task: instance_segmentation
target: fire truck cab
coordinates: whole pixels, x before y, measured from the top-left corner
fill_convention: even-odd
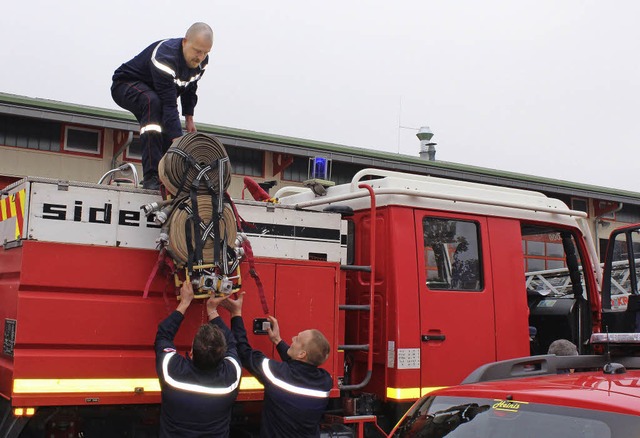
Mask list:
[[[331,394],[344,415],[332,421],[350,423],[344,419],[380,413],[390,427],[413,401],[437,388],[460,383],[472,370],[487,362],[543,353],[554,339],[565,338],[575,343],[582,354],[590,351],[589,335],[600,330],[600,268],[583,212],[570,210],[564,203],[534,192],[367,168],[356,174],[350,184],[334,186],[311,180],[308,188],[282,188],[276,195],[280,202],[237,201],[238,211],[249,226],[245,230],[255,249],[255,266],[263,282],[270,313],[278,317],[285,340],[302,329],[315,327],[323,331],[335,348],[325,366],[336,382]],[[141,205],[160,199],[156,193],[133,188],[27,179],[8,187],[0,195],[3,215],[0,224],[0,316],[4,322],[3,353],[0,357],[0,392],[4,400],[0,432],[17,436],[33,414],[40,430],[52,432],[55,418],[83,418],[85,430],[100,426],[101,412],[127,405],[128,422],[150,424],[159,402],[159,387],[155,372],[152,347],[156,326],[175,306],[172,281],[158,275],[152,283],[148,299],[142,292],[159,253],[154,247],[160,228],[140,213]],[[238,397],[238,419],[249,419],[261,400],[261,386],[245,372]],[[242,287],[246,291],[244,319],[263,317],[256,288],[242,262]],[[175,341],[181,351],[188,350],[193,332],[206,316],[203,312],[191,311]],[[266,337],[257,332],[249,335],[253,347],[274,353]]]
[[[367,169],[355,175],[351,184],[326,188],[326,194],[319,196],[310,191],[282,197],[280,203],[305,209],[342,211],[347,224],[347,258],[343,269],[346,275],[345,342],[348,346],[369,345],[372,352],[371,376],[364,390],[403,410],[407,403],[436,388],[459,383],[473,369],[485,363],[532,354],[545,354],[552,340],[563,338],[573,341],[583,354],[589,350],[588,340],[591,333],[600,330],[600,304],[598,290],[599,263],[582,212],[569,210],[562,202],[535,192],[393,172]],[[355,384],[367,379],[367,351],[345,351],[347,368],[345,384]],[[373,335],[369,339],[369,324],[373,327]]]

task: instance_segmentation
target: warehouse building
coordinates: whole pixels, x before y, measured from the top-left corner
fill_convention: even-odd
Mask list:
[[[348,182],[356,172],[364,168],[371,167],[538,191],[563,201],[573,209],[587,212],[593,238],[599,246],[616,226],[640,221],[640,193],[602,187],[428,159],[425,153],[418,156],[419,143],[416,138],[416,156],[401,155],[347,146],[199,123],[198,131],[216,136],[223,143],[232,162],[232,180],[229,192],[233,198],[245,197],[243,178],[249,176],[273,194],[282,186],[301,185],[309,176],[310,160],[317,156],[329,159],[332,180],[339,184]],[[133,163],[141,174],[141,161],[138,124],[131,114],[127,112],[8,94],[0,92],[0,189],[26,176],[34,176],[97,183],[105,173],[125,162]],[[544,245],[534,250],[546,257]]]

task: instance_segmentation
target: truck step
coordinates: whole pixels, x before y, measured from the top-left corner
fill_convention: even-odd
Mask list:
[[[357,265],[342,265],[341,264],[340,269],[344,271],[354,271],[367,272],[371,272],[371,266]]]
[[[368,351],[369,349],[369,345],[367,344],[348,344],[346,345],[340,345],[338,346],[338,350],[345,351]]]
[[[339,305],[339,310],[345,310],[364,311],[369,311],[371,307],[370,305],[353,305],[345,304],[343,305]]]

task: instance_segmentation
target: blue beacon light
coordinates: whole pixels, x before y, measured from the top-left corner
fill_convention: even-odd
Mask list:
[[[320,157],[315,157],[313,163],[313,167],[312,178],[317,179],[321,179],[325,180],[328,179],[327,159]]]

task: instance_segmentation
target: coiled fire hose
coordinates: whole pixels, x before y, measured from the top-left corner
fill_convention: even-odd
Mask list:
[[[158,170],[160,179],[169,193],[176,197],[182,191],[188,191],[194,180],[198,179],[206,184],[199,183],[197,187],[198,194],[210,194],[211,190],[219,194],[226,192],[231,181],[231,165],[226,151],[223,145],[217,138],[196,132],[187,134],[175,140],[160,161]],[[218,168],[224,169],[221,173]]]
[[[238,230],[242,231],[241,220],[227,191],[231,178],[231,164],[224,146],[214,137],[199,133],[189,133],[175,140],[159,164],[159,178],[173,199],[157,203],[157,209],[144,210],[147,214],[156,211],[156,222],[163,224],[159,243],[162,247],[158,265],[165,249],[170,257],[169,263],[185,271],[185,281],[191,281],[200,293],[195,297],[205,297],[212,293],[230,294],[240,287],[239,261],[247,254],[250,266],[250,273],[256,282],[264,313],[269,314],[262,284],[256,272],[250,243],[244,234],[238,234]],[[151,281],[150,277],[145,290],[146,298]],[[175,282],[178,287],[178,275],[174,274]],[[232,271],[236,271],[236,277],[231,276]]]
[[[230,183],[231,167],[227,152],[219,140],[211,136],[195,132],[185,135],[175,140],[159,163],[159,176],[169,193],[178,198],[183,192],[188,193],[188,198],[173,206],[169,227],[172,231],[169,235],[169,250],[178,264],[186,264],[190,275],[193,264],[215,263],[227,274],[227,263],[220,264],[222,258],[226,260],[227,246],[234,243],[236,231],[234,226],[235,218],[232,209],[228,208],[232,200],[225,194]],[[212,257],[205,256],[203,252],[211,253]]]
[[[159,204],[163,208],[156,212],[156,221],[164,224],[159,242],[179,271],[184,269],[185,281],[192,281],[200,296],[214,293],[231,293],[233,287],[230,273],[238,268],[242,252],[235,248],[237,235],[236,220],[230,198],[226,192],[231,180],[231,167],[227,152],[221,142],[214,137],[196,132],[187,134],[175,140],[161,160],[158,169],[160,179],[172,199]],[[177,271],[174,275],[177,286],[181,283]]]
[[[187,242],[185,231],[190,213],[191,202],[189,198],[185,198],[178,206],[174,208],[169,220],[168,235],[168,245],[167,250],[171,256],[178,265],[186,265],[189,259],[189,245],[192,249],[196,247],[193,234],[190,242]],[[198,213],[201,220],[200,226],[204,239],[201,262],[205,264],[212,264],[214,261],[214,241],[212,237],[213,232],[211,231],[206,235],[203,227],[211,223],[213,216],[213,209],[210,198],[201,194],[198,198]],[[236,221],[232,208],[226,203],[218,225],[219,227],[219,234],[223,242],[227,242],[232,245],[235,243],[237,234]]]

